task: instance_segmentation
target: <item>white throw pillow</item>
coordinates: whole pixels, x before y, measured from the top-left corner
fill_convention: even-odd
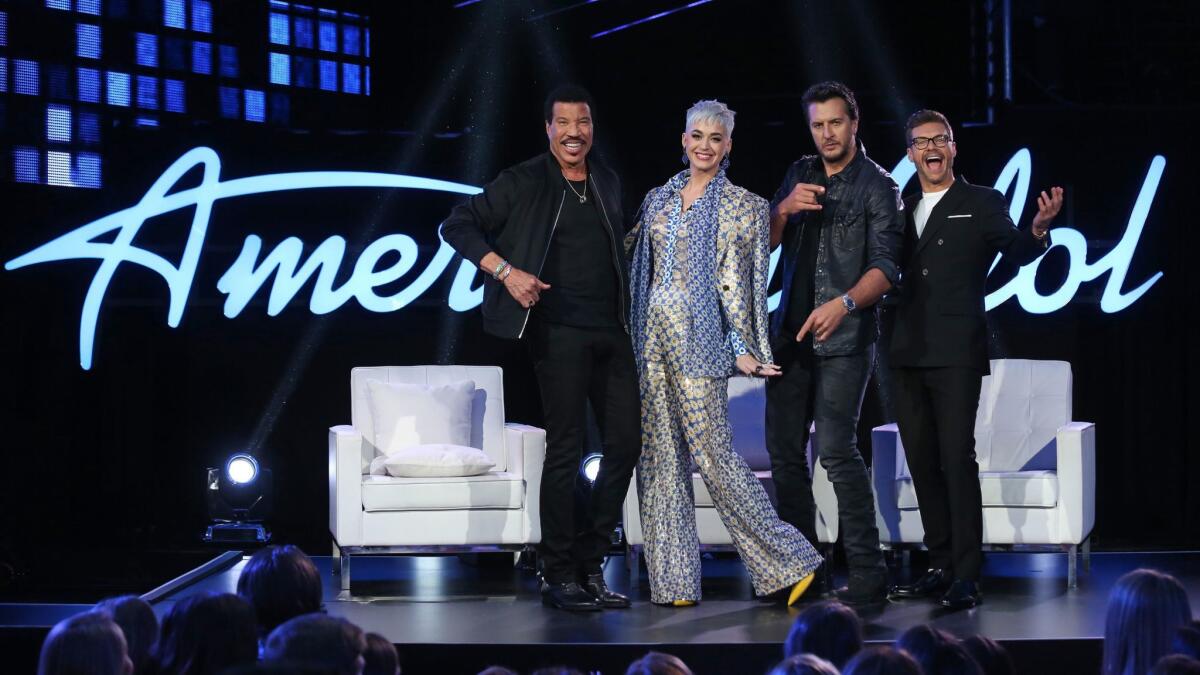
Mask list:
[[[388,474],[395,477],[456,477],[480,475],[488,472],[496,465],[482,450],[460,445],[436,443],[413,446],[389,455],[384,462]]]
[[[476,387],[473,381],[465,380],[445,385],[435,386],[367,380],[369,406],[374,424],[374,436],[371,440],[379,454],[388,455],[412,446],[437,443],[467,446],[471,440],[472,406]]]

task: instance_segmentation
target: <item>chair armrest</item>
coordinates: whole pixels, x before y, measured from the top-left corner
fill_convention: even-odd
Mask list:
[[[363,436],[353,427],[346,424],[329,428],[328,447],[329,514],[330,532],[340,546],[356,546],[362,544],[362,474],[361,459]]]
[[[1060,498],[1066,520],[1062,535],[1064,543],[1081,543],[1091,534],[1095,518],[1095,424],[1086,422],[1069,422],[1058,430],[1056,437],[1057,473]]]
[[[524,424],[506,423],[505,430],[510,472],[523,478],[525,486],[525,540],[530,543],[540,542],[540,498],[541,480],[546,451],[546,432],[542,429]]]

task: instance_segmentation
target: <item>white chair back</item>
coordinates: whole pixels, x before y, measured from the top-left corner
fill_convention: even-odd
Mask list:
[[[1038,468],[1053,469],[1056,433],[1072,419],[1072,372],[1069,362],[1003,359],[991,361],[991,374],[983,379],[975,429],[976,450],[980,471],[1015,471]]]

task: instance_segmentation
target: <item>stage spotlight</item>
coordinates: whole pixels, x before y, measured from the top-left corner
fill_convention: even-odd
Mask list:
[[[273,490],[270,470],[263,467],[253,455],[241,451],[228,457],[223,468],[207,468],[206,499],[209,519],[213,521],[207,529],[203,539],[209,542],[236,543],[267,543],[271,536],[262,521],[270,515]]]
[[[602,457],[601,453],[591,453],[582,459],[580,471],[584,478],[590,483],[594,483],[598,474]]]

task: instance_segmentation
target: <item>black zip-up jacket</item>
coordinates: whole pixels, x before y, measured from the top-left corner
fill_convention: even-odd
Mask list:
[[[844,168],[826,181],[826,192],[822,202],[832,213],[821,211],[796,213],[788,219],[781,240],[782,293],[779,307],[771,317],[771,344],[777,347],[796,338],[785,326],[793,277],[801,261],[797,261],[804,228],[809,219],[825,218],[832,228],[819,242],[815,270],[804,270],[814,275],[814,308],[849,291],[870,268],[878,268],[893,285],[899,278],[899,256],[904,234],[904,207],[898,188],[887,171],[867,157],[864,146],[859,141],[855,158]],[[845,317],[836,331],[826,341],[813,343],[817,356],[842,356],[862,352],[878,338],[877,303]],[[797,183],[816,183],[824,170],[821,157],[814,155],[803,157],[792,164],[771,204],[772,209],[789,194]]]
[[[483,191],[455,207],[441,226],[441,237],[467,260],[477,265],[488,252],[495,252],[521,271],[540,276],[565,198],[572,198],[557,161],[551,153],[547,152],[503,170]],[[620,182],[616,174],[589,155],[587,160],[590,195],[597,200],[602,219],[608,229],[611,260],[617,271],[620,287],[618,306],[620,324],[628,331],[629,289],[627,261],[618,251],[625,234]],[[514,339],[523,337],[531,310],[521,307],[501,284],[484,274],[483,330],[498,337]]]

